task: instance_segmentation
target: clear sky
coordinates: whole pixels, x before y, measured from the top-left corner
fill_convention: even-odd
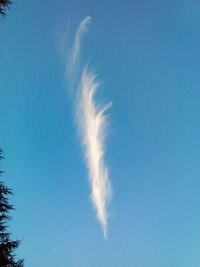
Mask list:
[[[200,76],[200,3],[196,0],[175,0],[171,1],[149,0],[104,0],[100,1],[62,0],[56,1],[16,0],[6,17],[0,21],[0,146],[5,150],[6,158],[1,164],[5,172],[5,180],[15,193],[13,200],[16,206],[11,227],[14,236],[23,241],[17,255],[24,257],[26,267],[196,267],[200,266]],[[75,31],[81,20],[89,15],[92,17],[92,23],[82,42],[82,61],[87,62],[98,74],[101,86],[98,96],[101,103],[112,101],[113,105],[109,112],[110,127],[106,144],[106,161],[108,166],[114,194],[109,207],[109,220],[108,241],[104,239],[89,198],[90,190],[87,173],[79,138],[74,120],[73,107],[65,80],[65,62],[69,58],[61,56],[62,43],[65,38],[67,50],[71,47]]]

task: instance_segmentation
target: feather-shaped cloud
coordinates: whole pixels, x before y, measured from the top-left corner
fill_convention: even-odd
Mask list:
[[[81,76],[78,76],[78,81],[76,81],[79,85],[76,90],[75,94],[76,94],[75,108],[77,121],[80,132],[81,139],[84,149],[85,158],[88,170],[91,190],[91,199],[96,212],[97,217],[102,227],[105,239],[107,237],[108,217],[107,206],[111,196],[111,188],[108,176],[108,170],[104,160],[105,147],[104,143],[104,139],[106,131],[107,118],[105,114],[106,110],[112,105],[110,103],[103,106],[99,105],[95,100],[95,93],[98,88],[98,84],[94,73],[85,68],[84,67]],[[77,78],[75,68],[78,66],[81,48],[81,42],[84,32],[87,31],[89,25],[92,17],[88,16],[82,20],[76,32],[74,43],[68,64],[68,71],[70,79]]]

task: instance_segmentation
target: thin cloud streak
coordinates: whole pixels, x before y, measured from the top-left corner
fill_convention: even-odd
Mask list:
[[[68,67],[69,72],[72,73],[79,59],[81,47],[81,41],[83,34],[87,31],[88,27],[91,22],[91,18],[92,17],[88,16],[87,17],[83,19],[78,28],[76,32],[74,43],[72,50],[70,59]]]
[[[111,106],[111,103],[103,106],[98,105],[95,101],[95,94],[98,87],[98,83],[96,82],[96,78],[94,74],[86,69],[84,69],[82,76],[79,95],[77,105],[77,115],[82,137],[82,141],[84,146],[85,152],[85,157],[89,174],[89,179],[91,187],[91,199],[96,210],[97,217],[102,227],[105,239],[107,236],[107,221],[108,217],[107,210],[107,205],[111,197],[111,188],[108,176],[108,170],[105,164],[104,159],[104,155],[105,151],[104,140],[106,131],[107,118],[105,114],[106,110]]]
[[[91,21],[91,17],[88,16],[83,19],[78,28],[75,35],[75,39],[68,65],[68,73],[70,78],[70,82],[74,81],[80,85],[76,87],[75,93],[76,97],[75,106],[76,119],[80,133],[82,143],[84,150],[85,158],[89,175],[89,179],[91,190],[90,198],[96,211],[96,216],[102,227],[104,237],[107,238],[108,218],[107,206],[111,197],[111,187],[108,175],[108,169],[104,161],[105,148],[104,141],[106,132],[107,120],[105,113],[112,103],[102,106],[95,102],[95,93],[99,86],[96,80],[95,74],[86,68],[83,68],[82,75],[77,77],[76,72],[78,67],[81,48],[81,42],[84,32],[86,32]]]

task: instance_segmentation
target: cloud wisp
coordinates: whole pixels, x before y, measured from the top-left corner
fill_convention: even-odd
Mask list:
[[[76,32],[75,37],[75,38],[71,54],[68,67],[69,73],[70,71],[71,75],[79,59],[81,47],[81,42],[83,34],[87,31],[88,27],[91,22],[91,18],[92,17],[88,16],[82,20]]]
[[[111,188],[108,176],[108,170],[105,164],[104,159],[105,148],[104,141],[106,131],[106,127],[107,119],[105,113],[107,109],[111,106],[111,103],[103,106],[98,105],[95,101],[95,94],[98,87],[98,83],[96,82],[96,78],[94,74],[86,69],[84,69],[79,90],[79,94],[77,104],[77,114],[79,126],[81,131],[82,141],[85,151],[85,157],[89,174],[89,179],[91,187],[91,199],[94,206],[96,210],[97,217],[102,227],[105,239],[107,236],[107,221],[108,217],[107,210],[107,204],[111,197]]]
[[[99,86],[95,74],[84,67],[81,75],[78,76],[77,82],[79,85],[76,90],[75,112],[82,143],[84,150],[85,158],[88,171],[91,190],[91,200],[95,209],[97,218],[102,227],[104,237],[107,238],[108,218],[107,206],[111,197],[111,187],[108,175],[108,169],[105,163],[104,157],[105,151],[105,147],[104,143],[105,139],[107,124],[107,117],[105,113],[112,104],[102,105],[98,104],[95,100],[95,94]],[[72,50],[68,67],[71,80],[73,76],[77,79],[75,72],[79,59],[81,47],[81,40],[84,33],[88,28],[92,17],[88,16],[82,20],[76,32],[74,44]]]

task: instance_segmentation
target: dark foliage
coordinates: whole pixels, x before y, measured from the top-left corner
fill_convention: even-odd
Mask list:
[[[5,16],[6,14],[6,9],[9,8],[12,2],[9,0],[0,0],[0,16]]]
[[[19,246],[20,242],[21,241],[17,240],[13,241],[11,238],[11,234],[7,232],[8,228],[7,222],[12,218],[9,216],[9,212],[14,209],[12,204],[9,204],[9,198],[12,194],[12,190],[5,186],[3,182],[0,182],[0,267],[23,267],[23,260],[16,260],[15,257],[15,249]],[[3,153],[1,149],[0,150],[0,160],[3,159]],[[0,176],[2,173],[1,171]]]

